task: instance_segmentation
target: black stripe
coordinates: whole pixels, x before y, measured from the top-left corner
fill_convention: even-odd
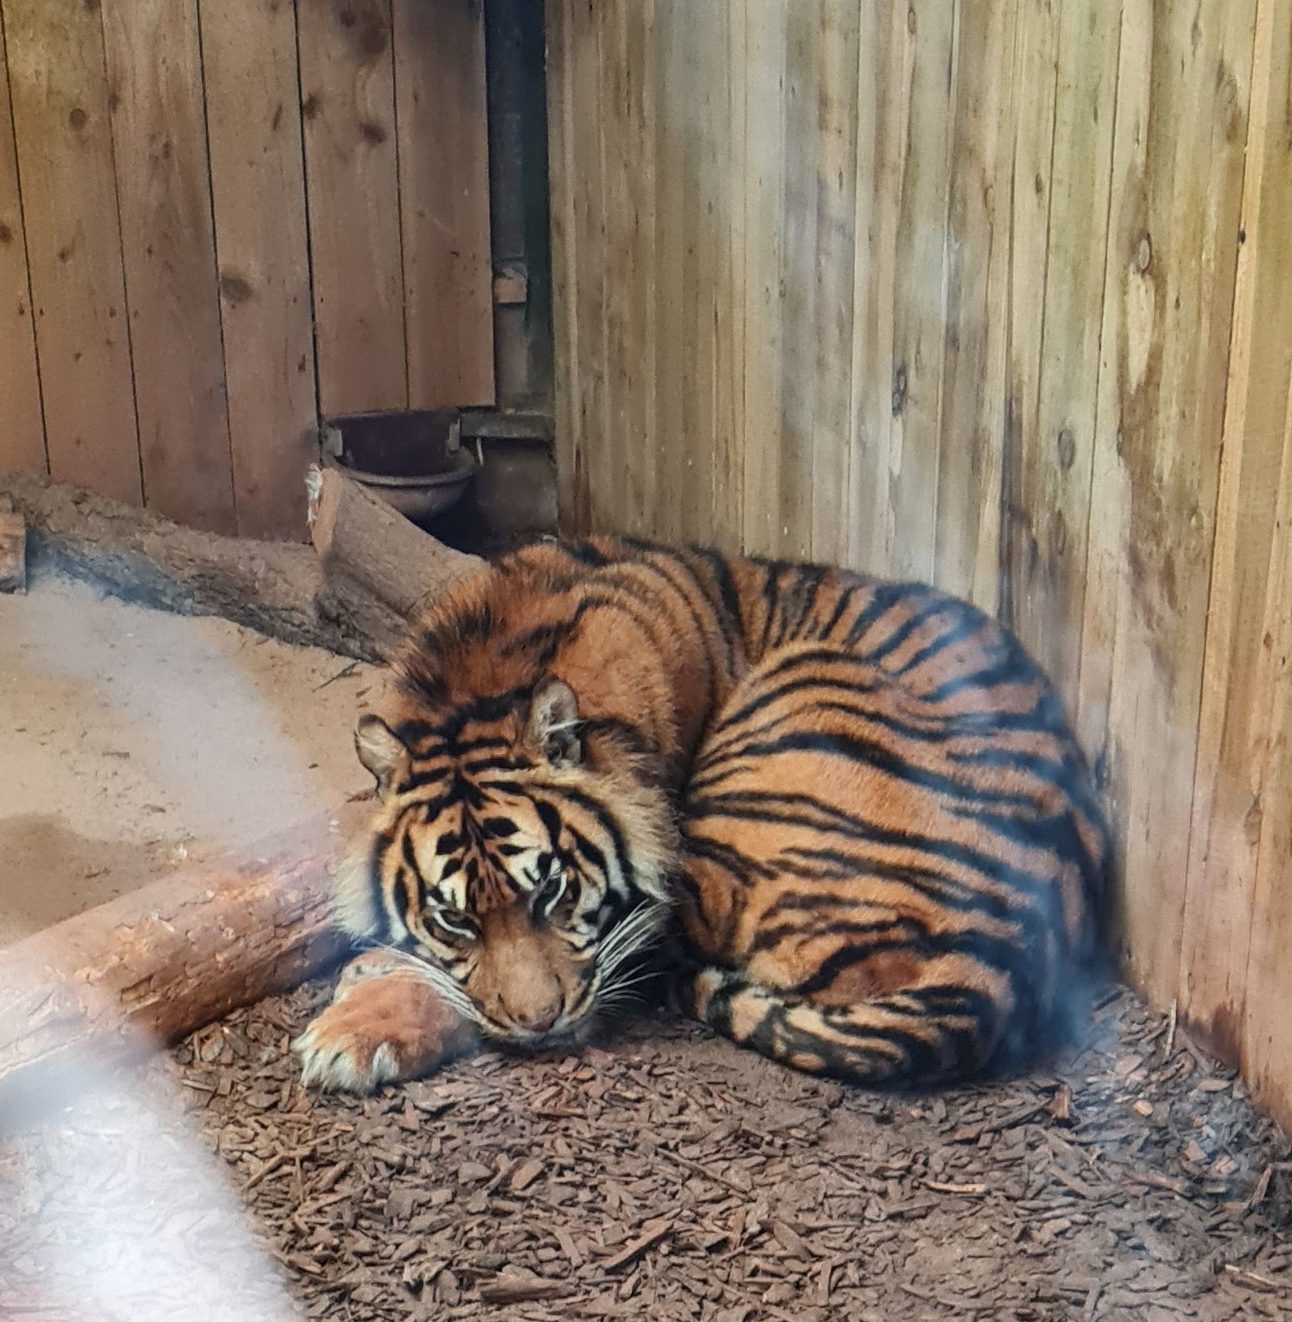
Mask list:
[[[853,600],[855,588],[839,586],[836,590],[838,594],[836,604],[829,618],[821,628],[817,630],[816,635],[817,640],[828,638],[838,625],[843,615]]]
[[[748,745],[741,750],[742,755],[752,757],[769,757],[787,753],[806,752],[841,758],[887,775],[892,779],[961,801],[970,799],[989,804],[1031,807],[1035,801],[1028,795],[969,786],[949,776],[914,764],[881,743],[858,736],[816,731],[795,731],[767,741]]]
[[[833,829],[848,837],[870,843],[916,850],[952,863],[956,863],[1028,894],[1045,881],[1020,870],[1007,860],[955,841],[881,825],[862,818],[845,814],[804,793],[780,794],[768,791],[746,791],[718,795],[696,801],[688,807],[692,816],[714,815],[763,823],[780,823],[811,829],[819,828],[820,823],[791,811],[792,807],[805,807],[822,815]]]
[[[576,804],[590,814],[597,822],[611,841],[617,866],[626,884],[634,887],[636,883],[636,872],[622,828],[608,807],[586,792],[568,786],[548,787],[548,791]]]
[[[947,599],[936,597],[922,605],[884,638],[866,649],[863,654],[868,661],[879,666],[926,623],[947,611],[951,604]]]
[[[873,624],[881,618],[899,602],[915,594],[925,595],[928,590],[921,585],[906,583],[872,583],[870,599],[854,620],[844,640],[845,646],[855,646]]]

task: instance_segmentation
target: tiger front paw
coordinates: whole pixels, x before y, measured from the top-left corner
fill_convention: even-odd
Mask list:
[[[374,975],[342,976],[333,1003],[319,1015],[291,1045],[302,1062],[302,1083],[325,1091],[369,1093],[388,1082],[401,1082],[424,1076],[470,1046],[475,1036],[466,1023],[440,999],[434,988],[408,969]]]

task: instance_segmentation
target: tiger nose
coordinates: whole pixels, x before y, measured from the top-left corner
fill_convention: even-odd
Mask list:
[[[559,1017],[561,1008],[559,999],[554,999],[517,1011],[508,1007],[509,1016],[516,1027],[535,1033],[542,1033],[551,1029]]]

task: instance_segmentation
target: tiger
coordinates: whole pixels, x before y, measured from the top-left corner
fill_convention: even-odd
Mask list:
[[[306,1086],[361,1093],[427,1075],[453,1057],[491,1043],[525,1050],[578,1048],[662,966],[682,1008],[723,1037],[797,1070],[874,1088],[932,1088],[1027,1066],[1080,1030],[1102,969],[1110,844],[1093,777],[1053,686],[1010,630],[968,602],[922,583],[889,581],[842,569],[606,535],[575,541],[542,540],[500,556],[451,587],[415,617],[391,665],[392,693],[385,710],[362,713],[354,736],[359,759],[375,780],[373,818],[335,877],[335,919],[359,948],[328,1005],[294,1042]]]

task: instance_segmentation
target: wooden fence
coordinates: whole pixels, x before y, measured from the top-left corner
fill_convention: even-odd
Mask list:
[[[5,0],[0,5],[0,466],[20,466],[152,508],[190,525],[257,536],[302,535],[304,462],[314,453],[318,412],[492,403],[494,378],[483,20],[477,0]]]
[[[1241,1065],[1264,1102],[1292,1122],[1292,959],[1292,438],[1292,0],[574,0],[549,0],[549,85],[560,462],[566,523],[725,543],[933,580],[1004,615],[1059,681],[1098,769],[1119,832],[1124,953],[1132,979]]]

